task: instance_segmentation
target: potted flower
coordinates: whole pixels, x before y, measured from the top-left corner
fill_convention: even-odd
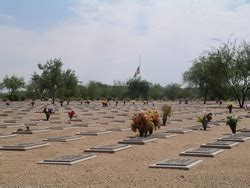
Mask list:
[[[164,126],[166,126],[167,118],[171,116],[171,113],[172,109],[171,105],[164,104],[166,105],[162,106],[162,109],[161,107],[163,118],[162,117],[163,125]]]
[[[233,103],[228,103],[227,106],[228,109],[230,114],[232,113],[233,105]]]
[[[73,111],[68,112],[69,120],[69,124],[71,121],[71,120],[75,114],[76,113],[72,110]]]
[[[238,121],[238,116],[229,115],[231,116],[227,116],[226,120],[226,124],[230,126],[228,127],[230,127],[233,134],[236,133],[236,128]]]
[[[47,122],[48,121],[52,112],[53,112],[53,109],[50,108],[46,109],[48,108],[44,108],[43,113],[45,113],[46,117]]]
[[[207,128],[207,123],[211,121],[212,117],[212,113],[208,113],[207,115],[206,113],[197,117],[197,122],[201,122],[204,130],[208,129]]]
[[[151,134],[153,133],[153,129],[158,127],[158,128],[160,127],[159,120],[159,113],[155,110],[149,110],[146,112],[142,111],[138,113],[135,113],[132,118],[132,122],[131,127],[132,131],[136,132],[138,130],[141,137],[146,136],[149,134],[147,133]]]
[[[159,130],[160,126],[160,120],[159,119],[160,115],[158,111],[153,109],[150,109],[146,111],[146,114],[150,117],[152,122],[153,122],[155,130],[156,130],[157,127]]]

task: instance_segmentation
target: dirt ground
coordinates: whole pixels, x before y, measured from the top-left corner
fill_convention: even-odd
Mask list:
[[[206,131],[199,130],[166,139],[160,139],[144,145],[134,145],[130,148],[125,150],[119,151],[113,154],[103,153],[96,153],[96,158],[71,165],[56,165],[36,164],[42,160],[66,154],[81,154],[86,149],[91,147],[100,145],[117,144],[119,140],[122,140],[130,136],[134,136],[138,134],[131,131],[116,131],[106,134],[95,136],[86,136],[82,139],[69,142],[50,142],[48,147],[39,148],[26,151],[10,151],[0,150],[0,187],[200,187],[227,187],[238,188],[250,187],[250,141],[243,142],[231,149],[224,149],[224,152],[212,158],[206,157],[180,157],[179,153],[190,148],[195,148],[206,142],[216,141],[218,138],[222,137],[231,132],[230,128],[226,124],[210,128]],[[105,117],[106,114],[112,114],[117,118],[119,112],[127,113],[128,117],[118,116],[129,121],[122,123],[117,123],[101,124],[94,127],[80,127],[72,129],[60,130],[51,130],[48,132],[32,134],[19,134],[14,137],[0,139],[0,146],[18,143],[29,142],[38,142],[49,137],[74,135],[80,131],[95,130],[103,130],[120,125],[125,127],[130,125],[129,117],[135,112],[140,109],[152,107],[151,103],[146,107],[141,104],[121,106],[124,104],[106,108],[101,107],[98,102],[94,102],[98,109],[85,106],[80,108],[78,102],[69,104],[77,113],[77,118],[89,123],[112,122],[112,118]],[[176,103],[172,105],[175,109],[172,118],[182,118],[183,122],[175,121],[161,128],[155,132],[162,132],[173,128],[188,127],[199,124],[195,118],[203,110],[216,112],[223,112],[216,115],[213,121],[224,119],[228,113],[226,107],[208,108],[200,104],[192,104],[188,105]],[[20,105],[14,104],[6,107],[4,103],[0,104],[2,107],[0,113],[7,113],[9,116],[0,116],[0,124],[4,124],[4,120],[16,119],[21,123],[25,123],[29,122],[33,119],[43,119],[46,117],[41,113],[37,113],[42,107],[43,103],[36,102],[35,107],[31,109],[28,102]],[[189,170],[163,169],[153,169],[148,166],[154,163],[166,159],[177,158],[194,158],[201,159],[204,161]],[[41,124],[33,128],[42,128],[56,126],[53,121],[60,120],[62,125],[68,121],[67,113],[70,108],[58,107],[59,111],[52,115],[50,122],[41,121]],[[237,129],[246,128],[250,128],[250,118],[245,118],[240,121]],[[10,133],[18,129],[16,128],[0,128],[0,133]],[[154,107],[158,109],[167,102],[155,102]],[[241,115],[247,115],[246,111],[238,109],[235,113]],[[26,112],[20,110],[30,108],[30,111]],[[188,117],[195,117],[192,120],[186,119]],[[23,116],[20,120],[17,116]],[[71,126],[76,122],[71,122]]]

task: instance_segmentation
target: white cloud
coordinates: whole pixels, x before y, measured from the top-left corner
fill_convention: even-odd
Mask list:
[[[132,77],[138,65],[138,57],[141,53],[141,73],[143,78],[151,82],[165,85],[172,82],[181,82],[182,78],[182,73],[191,66],[191,60],[199,56],[202,51],[209,49],[209,46],[219,45],[212,38],[219,38],[225,42],[232,33],[236,37],[250,42],[250,27],[248,19],[250,16],[250,4],[237,2],[234,9],[228,7],[231,1],[223,0],[205,0],[201,1],[195,0],[184,1],[180,0],[156,0],[139,1],[129,0],[107,1],[84,1],[70,8],[78,16],[74,19],[62,21],[46,31],[41,32],[25,30],[20,28],[7,26],[1,26],[0,31],[0,65],[4,71],[0,71],[0,80],[6,73],[10,75],[14,73],[19,76],[23,76],[28,80],[32,71],[38,71],[37,66],[39,62],[45,63],[47,59],[61,57],[64,64],[64,68],[70,68],[75,70],[80,80],[85,83],[91,80],[101,81],[105,83],[111,83],[115,80],[124,80]]]

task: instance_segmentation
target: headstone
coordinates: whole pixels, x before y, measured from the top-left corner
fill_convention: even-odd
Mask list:
[[[242,132],[249,132],[250,134],[250,128],[245,128],[240,131]]]
[[[206,157],[213,157],[218,154],[224,151],[225,150],[214,148],[193,148],[189,149],[185,151],[180,153],[180,156],[191,156]]]
[[[125,131],[132,130],[130,128],[122,127],[117,127],[115,128],[108,128],[107,131]]]
[[[242,135],[235,134],[221,138],[217,139],[219,141],[231,141],[240,142],[244,142],[250,138],[250,137],[245,136],[241,134]]]
[[[4,124],[0,124],[0,128],[11,128],[22,127],[23,125],[24,124],[10,123],[2,123]]]
[[[66,165],[70,165],[87,160],[92,159],[96,157],[96,155],[90,154],[77,154],[73,155],[66,155],[60,156],[50,159],[46,159],[42,161],[38,162],[38,164],[49,164]]]
[[[18,144],[7,145],[0,147],[0,150],[8,150],[19,151],[23,151],[37,148],[44,147],[49,145],[51,144],[45,143],[16,143]]]
[[[190,159],[186,158],[184,159],[178,158],[174,158],[176,159],[167,159],[156,163],[149,166],[151,168],[166,168],[175,169],[188,170],[192,167],[202,162],[204,160],[196,159]]]
[[[178,134],[166,133],[152,133],[154,134],[150,135],[150,138],[158,138],[165,139],[176,136]]]
[[[187,133],[192,132],[192,130],[183,128],[176,128],[178,129],[173,129],[165,131],[168,133],[172,133],[183,134]]]
[[[49,127],[49,129],[54,130],[64,130],[76,128],[78,127],[68,126],[52,126],[54,127]]]
[[[125,139],[124,140],[117,142],[120,144],[132,144],[141,145],[145,144],[149,142],[152,142],[157,140],[157,138],[143,137],[133,137],[135,138]]]
[[[23,129],[19,129],[16,131],[11,133],[14,134],[30,134],[41,133],[51,131],[48,129],[28,129],[30,130]]]
[[[227,141],[215,141],[217,142],[206,143],[201,145],[201,147],[208,148],[216,148],[227,149],[231,149],[233,147],[238,145],[238,144],[237,142]]]
[[[92,147],[88,149],[87,149],[83,151],[90,152],[99,152],[110,153],[114,153],[114,152],[130,148],[131,146],[132,148],[132,146],[125,144],[111,144],[113,145],[108,145],[100,146]]]
[[[91,131],[81,132],[76,135],[82,135],[97,136],[103,134],[111,133],[113,131],[104,131],[106,130],[101,131],[93,130],[94,131]]]
[[[0,139],[3,138],[7,138],[17,136],[16,134],[6,134],[0,133]]]
[[[42,141],[46,141],[59,142],[67,142],[75,140],[78,140],[85,137],[81,136],[61,136],[59,137],[51,137],[44,140]]]

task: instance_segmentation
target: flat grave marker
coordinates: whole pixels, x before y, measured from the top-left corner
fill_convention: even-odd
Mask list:
[[[150,135],[150,138],[158,138],[165,139],[173,137],[177,135],[178,134],[168,133],[152,133],[154,134]]]
[[[180,158],[176,158],[174,159],[166,159],[162,161],[155,163],[149,166],[149,168],[166,168],[175,169],[188,170],[194,166],[202,162],[204,160],[196,159],[190,159],[186,158],[184,159]]]
[[[92,136],[96,136],[104,134],[111,133],[112,131],[103,130],[99,131],[98,130],[94,130],[92,131],[86,131],[75,134],[78,135],[85,135]]]
[[[0,134],[0,139],[3,138],[7,138],[17,136],[16,134],[9,134],[5,133],[7,134],[1,133]]]
[[[124,131],[128,131],[132,129],[125,127],[117,127],[115,128],[108,128],[107,131],[122,131],[120,132]]]
[[[16,143],[18,144],[7,145],[0,147],[0,150],[7,150],[20,151],[24,151],[28,150],[42,147],[48,146],[51,144],[45,143]]]
[[[191,132],[192,132],[192,130],[183,128],[178,128],[174,129],[171,129],[166,131],[166,133],[171,133],[184,134]]]
[[[132,146],[125,144],[110,144],[112,145],[107,145],[92,147],[88,149],[83,150],[86,152],[97,152],[112,153],[126,149],[131,148]]]
[[[149,142],[152,142],[157,140],[157,138],[145,137],[133,137],[135,138],[125,139],[118,142],[120,144],[130,144],[143,145]]]
[[[237,142],[227,141],[216,141],[214,142],[206,143],[201,145],[201,147],[208,148],[216,148],[227,149],[231,149],[233,147],[238,145],[238,144]]]
[[[218,154],[224,151],[224,150],[216,148],[190,148],[192,149],[184,150],[186,151],[180,153],[180,156],[190,156],[205,157],[213,157]]]
[[[54,137],[50,137],[46,139],[42,140],[45,141],[60,142],[67,142],[77,140],[84,138],[83,136],[75,135],[73,136],[66,136]]]
[[[42,161],[40,161],[36,164],[48,164],[65,165],[70,165],[80,162],[95,158],[97,156],[93,154],[75,154],[73,155],[64,155],[49,159],[46,159]]]
[[[54,127],[49,127],[49,129],[54,130],[65,130],[70,129],[79,128],[75,126],[52,126]]]
[[[241,132],[245,132],[250,133],[250,128],[245,128],[241,130]]]
[[[0,124],[0,128],[11,128],[22,127],[23,125],[24,124],[10,123],[2,123],[4,124]]]
[[[28,129],[30,130],[24,129],[19,129],[16,131],[11,133],[14,134],[30,134],[41,133],[51,131],[48,129]]]
[[[250,137],[246,136],[248,135],[245,136],[241,134],[235,134],[231,135],[217,139],[219,141],[231,141],[240,142],[244,142],[249,139],[250,139]]]

